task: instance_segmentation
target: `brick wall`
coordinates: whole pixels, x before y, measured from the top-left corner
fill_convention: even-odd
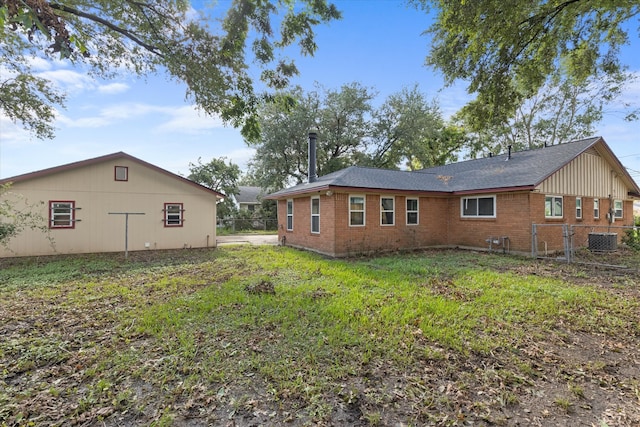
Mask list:
[[[609,199],[600,198],[600,218],[595,220],[593,198],[582,197],[583,212],[581,220],[576,218],[575,196],[563,196],[563,218],[545,218],[545,194],[523,192],[496,194],[496,218],[460,218],[460,196],[446,197],[424,197],[387,194],[366,194],[365,226],[349,226],[349,195],[365,195],[361,193],[320,194],[320,234],[311,233],[311,196],[294,198],[294,230],[286,231],[286,200],[278,200],[279,238],[286,237],[286,245],[305,248],[333,256],[344,256],[383,251],[443,246],[457,246],[489,249],[489,239],[493,250],[508,249],[512,251],[530,253],[532,238],[532,223],[546,225],[538,228],[538,251],[558,251],[563,249],[562,224],[576,224],[601,227],[607,227],[606,215],[609,209]],[[381,225],[380,200],[381,196],[395,198],[395,225]],[[419,223],[415,225],[406,225],[406,197],[419,198]],[[624,202],[624,219],[614,225],[630,225],[633,220],[633,202]]]

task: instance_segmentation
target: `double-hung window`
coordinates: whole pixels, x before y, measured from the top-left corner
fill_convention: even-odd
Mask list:
[[[496,196],[475,196],[473,197],[465,197],[461,198],[461,216],[464,218],[496,218]]]
[[[293,199],[292,201],[291,199],[286,201],[287,205],[287,230],[292,232],[293,228]]]
[[[613,206],[614,213],[614,218],[619,219],[623,218],[623,201],[621,200],[614,200],[614,208]]]
[[[349,195],[349,226],[365,226],[365,196],[357,195]]]
[[[545,196],[545,218],[563,218],[563,196]]]
[[[406,198],[406,225],[417,225],[419,216],[419,199],[415,198]]]
[[[593,203],[594,209],[594,211],[593,215],[594,219],[599,219],[600,217],[600,211],[599,200],[598,198],[594,198]]]
[[[311,198],[311,233],[320,233],[320,198],[316,196]]]
[[[576,197],[575,204],[576,202],[576,218],[578,219],[582,219],[582,198],[580,197]]]
[[[75,201],[49,201],[49,228],[75,228]]]
[[[165,203],[164,208],[164,221],[165,227],[182,227],[184,220],[184,211],[182,203]]]
[[[394,201],[395,201],[394,197],[380,197],[381,202],[380,206],[381,212],[381,225],[393,225],[395,224],[394,220],[395,216],[395,205]]]

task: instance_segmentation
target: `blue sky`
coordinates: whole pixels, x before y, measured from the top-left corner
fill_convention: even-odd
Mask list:
[[[253,151],[246,146],[237,130],[224,126],[220,120],[200,113],[184,100],[185,88],[161,75],[143,79],[127,75],[108,81],[97,81],[64,63],[40,63],[38,71],[68,92],[67,108],[59,112],[55,139],[42,141],[32,137],[5,119],[0,118],[0,179],[116,152],[122,151],[175,173],[187,176],[189,164],[224,156],[244,168]],[[318,28],[316,40],[319,48],[315,56],[296,59],[301,73],[293,82],[310,91],[316,82],[327,88],[337,89],[344,84],[355,82],[374,89],[379,93],[377,101],[381,102],[389,95],[416,84],[431,98],[436,98],[445,114],[452,114],[469,99],[462,84],[444,89],[441,75],[423,65],[430,41],[422,33],[432,22],[426,13],[394,0],[334,0],[343,15],[343,19]],[[595,132],[602,136],[639,183],[640,179],[640,122],[624,122],[617,114],[609,114]],[[630,31],[633,44],[624,50],[623,57],[630,70],[640,75],[639,41],[636,27]],[[625,97],[636,102],[640,97],[640,81],[626,92]],[[221,0],[217,3],[224,8],[230,1]]]

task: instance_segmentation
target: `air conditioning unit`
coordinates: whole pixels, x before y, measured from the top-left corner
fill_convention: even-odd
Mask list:
[[[589,250],[596,252],[611,252],[617,250],[618,237],[617,233],[589,233],[588,239],[589,243]]]

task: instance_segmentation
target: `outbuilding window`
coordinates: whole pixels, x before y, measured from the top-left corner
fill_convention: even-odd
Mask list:
[[[594,211],[593,215],[594,219],[598,219],[600,218],[600,214],[599,199],[597,198],[595,198],[593,202],[594,204]]]
[[[545,218],[563,218],[563,196],[545,196]]]
[[[75,201],[49,201],[49,228],[75,228]]]
[[[182,227],[184,220],[184,211],[182,203],[165,203],[164,208],[164,221],[165,227]]]
[[[495,206],[496,200],[495,196],[475,196],[473,197],[465,197],[461,198],[461,216],[464,218],[496,218],[496,208]]]
[[[124,166],[116,166],[115,165],[114,170],[115,181],[128,181],[128,167]]]

